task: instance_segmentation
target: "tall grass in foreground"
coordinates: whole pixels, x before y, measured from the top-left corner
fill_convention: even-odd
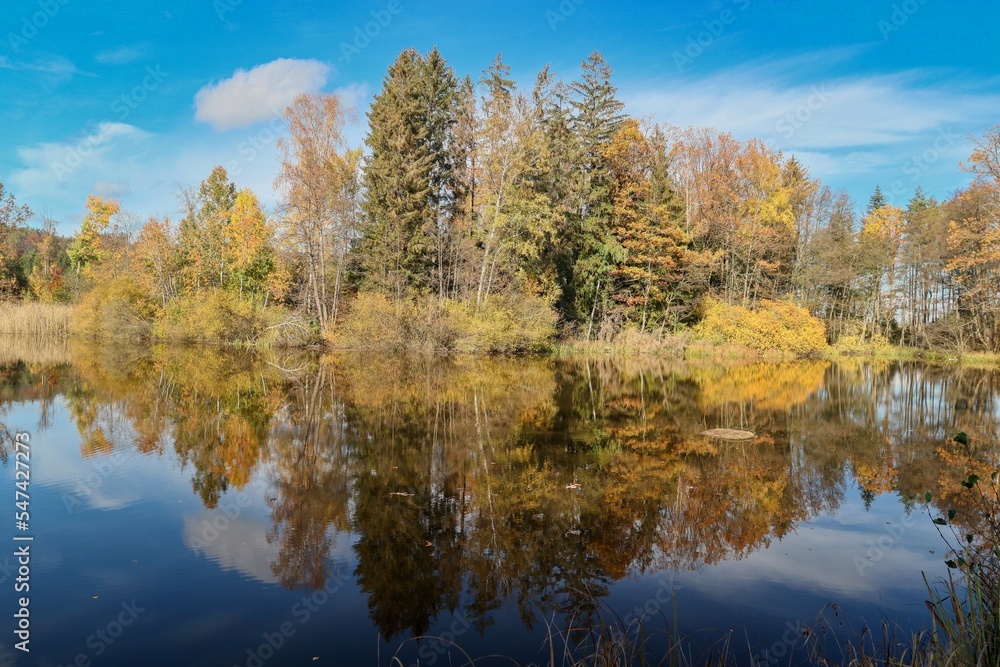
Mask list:
[[[32,302],[24,303],[0,303],[0,334],[10,334],[28,336],[43,336],[64,337],[69,335],[69,326],[72,307],[64,304],[48,304]]]
[[[952,508],[933,520],[947,548],[949,576],[933,584],[924,576],[929,598],[926,602],[930,615],[929,629],[899,641],[894,633],[883,632],[884,639],[881,643],[874,641],[873,635],[851,633],[847,642],[840,647],[840,656],[831,659],[826,652],[813,651],[810,656],[812,664],[825,665],[952,667],[995,667],[1000,665],[1000,481],[1000,471],[993,471],[989,482],[981,483],[979,475],[971,474],[961,484],[964,490],[953,499],[962,509]],[[959,433],[953,440],[968,448],[969,442],[966,433]],[[933,498],[928,492],[925,499],[928,509]]]
[[[933,601],[927,603],[932,615],[935,635],[946,648],[947,665],[1000,665],[1000,481],[1000,471],[993,471],[988,482],[973,473],[962,483],[964,490],[960,495],[962,509],[949,509],[945,516],[935,518],[934,522],[948,547],[950,576],[936,587],[927,584]],[[968,447],[968,438],[965,433],[959,433],[954,441]]]
[[[933,617],[935,637],[942,647],[934,664],[959,667],[970,666],[1000,665],[1000,644],[998,640],[998,611],[996,592],[996,581],[976,572],[967,570],[960,576],[949,577],[939,588],[928,585],[935,599],[927,604]]]
[[[623,359],[662,358],[682,359],[685,355],[685,351],[692,342],[689,334],[676,334],[669,332],[642,331],[632,328],[626,328],[606,340],[584,340],[570,337],[562,339],[552,347],[553,356],[570,359],[609,358]]]
[[[624,667],[662,665],[684,666],[698,664],[725,665],[734,664],[735,653],[731,644],[732,634],[726,635],[712,648],[710,658],[703,658],[698,663],[693,659],[687,642],[673,633],[663,615],[664,630],[652,629],[651,625],[642,621],[626,622],[613,611],[598,611],[595,619],[592,615],[587,622],[582,622],[575,613],[568,621],[568,628],[564,630],[560,628],[554,618],[544,619],[547,629],[543,657],[540,662],[533,662],[523,666],[507,656],[491,655],[473,658],[451,636],[418,636],[404,641],[390,658],[390,667],[410,667],[435,664],[440,658],[442,664],[467,666],[503,664],[520,667]],[[400,655],[404,646],[415,642],[425,642],[425,661],[406,663]],[[659,638],[660,645],[665,640],[668,646],[666,653],[657,653],[648,646]],[[594,600],[595,608],[587,611],[594,612],[606,604],[600,600]]]
[[[389,660],[390,667],[407,667],[436,664],[437,660],[454,667],[471,667],[501,664],[523,667],[759,667],[811,665],[826,667],[840,666],[863,667],[931,667],[967,664],[950,661],[950,654],[940,649],[929,631],[911,635],[884,619],[876,626],[850,619],[836,604],[826,607],[811,625],[800,625],[794,633],[785,633],[772,642],[752,643],[740,639],[738,633],[730,631],[706,645],[693,634],[681,636],[662,614],[638,621],[626,622],[612,612],[598,617],[597,622],[578,628],[571,618],[568,630],[561,630],[552,619],[546,620],[547,630],[543,658],[523,665],[508,657],[496,655],[473,658],[451,637],[422,636],[406,640]],[[399,653],[408,642],[427,642],[432,649],[424,655],[437,654],[433,661],[405,663]]]

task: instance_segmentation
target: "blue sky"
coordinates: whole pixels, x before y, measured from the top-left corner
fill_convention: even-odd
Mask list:
[[[711,125],[742,138],[759,137],[798,157],[830,187],[847,189],[862,205],[878,182],[896,204],[904,204],[918,184],[941,199],[969,181],[957,165],[969,152],[967,133],[981,134],[1000,121],[1000,7],[993,3],[929,0],[846,0],[813,2],[730,0],[650,3],[590,0],[542,0],[496,3],[444,0],[376,0],[372,2],[264,2],[260,0],[147,1],[7,0],[0,13],[0,181],[23,202],[60,220],[64,234],[78,226],[88,192],[114,197],[140,215],[175,215],[177,187],[198,184],[217,163],[228,167],[238,185],[251,187],[272,206],[277,141],[283,131],[278,112],[298,91],[341,91],[358,107],[360,120],[397,52],[412,45],[423,51],[436,45],[458,73],[478,75],[500,51],[517,79],[528,86],[546,63],[567,81],[577,76],[580,61],[594,49],[601,51],[615,70],[615,82],[630,114],[679,125]],[[361,145],[364,122],[349,130],[352,142]]]

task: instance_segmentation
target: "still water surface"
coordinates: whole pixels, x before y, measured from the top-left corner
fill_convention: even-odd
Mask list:
[[[802,624],[837,630],[888,621],[906,632],[926,625],[924,573],[932,580],[944,574],[944,548],[921,499],[931,490],[944,506],[967,467],[995,465],[1000,400],[997,371],[941,368],[917,364],[815,361],[721,365],[700,363],[526,360],[279,354],[255,357],[206,349],[131,350],[26,346],[0,354],[0,418],[9,430],[31,434],[31,653],[14,651],[13,541],[0,558],[4,605],[0,665],[357,665],[462,664],[450,638],[472,657],[500,654],[524,664],[544,662],[553,636],[557,652],[584,639],[586,630],[642,619],[652,655],[662,655],[668,629],[684,637],[695,657],[732,631],[733,651],[744,663],[777,655],[787,664],[787,641]],[[3,451],[4,532],[14,536],[14,452],[9,441]],[[752,442],[712,442],[698,433],[718,426],[757,432]],[[959,430],[971,434],[971,450],[950,441]]]

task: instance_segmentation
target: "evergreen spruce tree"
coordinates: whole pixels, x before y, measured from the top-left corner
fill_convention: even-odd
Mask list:
[[[576,137],[571,129],[572,117],[568,86],[556,79],[547,66],[538,75],[532,96],[535,120],[539,135],[533,182],[536,195],[546,203],[550,215],[553,219],[553,241],[541,250],[539,264],[557,299],[557,309],[564,319],[572,320],[574,299],[573,273],[575,258],[573,244],[568,242],[575,232],[574,179],[579,177],[576,164],[578,152]]]
[[[450,243],[450,224],[455,209],[457,184],[452,136],[459,109],[458,86],[452,71],[436,49],[425,58],[412,48],[402,53],[390,68],[368,114],[369,132],[366,141],[369,151],[364,174],[365,192],[363,207],[366,219],[360,244],[361,264],[367,285],[391,294],[398,301],[412,293],[430,290],[443,291],[447,272],[444,266]]]
[[[937,201],[932,197],[928,197],[922,187],[918,185],[913,196],[909,202],[907,209],[908,213],[917,213],[938,206]]]
[[[365,196],[362,206],[365,216],[361,246],[361,263],[365,280],[370,287],[389,293],[397,300],[403,299],[411,288],[426,283],[429,245],[426,232],[430,217],[428,203],[431,193],[431,176],[433,157],[428,148],[429,129],[424,122],[425,111],[422,90],[423,59],[413,48],[401,53],[390,67],[380,92],[375,98],[368,114],[369,130],[366,140],[369,152],[364,173]]]
[[[424,106],[424,120],[427,130],[425,151],[430,157],[427,222],[424,232],[431,245],[431,288],[441,296],[445,296],[449,262],[453,240],[453,223],[462,198],[458,168],[460,150],[454,136],[462,101],[460,87],[452,70],[435,47],[424,59],[420,73],[422,83],[421,90]]]
[[[573,295],[572,312],[567,314],[581,323],[586,323],[588,339],[607,308],[608,282],[612,266],[623,259],[623,250],[611,234],[610,221],[612,206],[608,168],[604,149],[623,122],[623,104],[616,96],[616,89],[611,83],[612,70],[599,53],[593,52],[582,64],[583,76],[571,86],[574,96],[571,102],[573,113],[571,128],[578,141],[578,165],[580,176],[577,182],[577,202],[576,219],[568,239],[573,251],[573,270],[571,291]]]
[[[870,214],[874,211],[885,207],[888,203],[879,185],[876,185],[875,191],[871,197],[867,209],[866,214]]]

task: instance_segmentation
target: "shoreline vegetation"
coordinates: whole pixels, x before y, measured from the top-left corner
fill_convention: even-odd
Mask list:
[[[448,334],[450,346],[430,347],[425,336],[394,320],[385,300],[379,300],[368,312],[375,314],[372,328],[361,330],[353,329],[325,339],[305,337],[291,345],[276,345],[219,339],[195,341],[152,332],[146,340],[163,344],[205,344],[229,347],[267,348],[279,347],[323,349],[329,351],[382,351],[394,353],[442,353],[475,354],[483,352],[482,342],[493,346],[490,352],[496,354],[540,354],[564,359],[606,357],[638,358],[645,357],[697,361],[786,361],[792,359],[816,359],[833,360],[853,358],[892,361],[918,361],[931,364],[991,368],[1000,367],[1000,354],[988,352],[965,352],[902,347],[878,341],[864,343],[854,338],[845,338],[835,345],[823,345],[814,350],[794,351],[777,347],[759,349],[722,340],[701,338],[690,332],[658,336],[628,329],[609,342],[558,337],[553,328],[546,330],[544,344],[532,345],[528,334],[497,333],[498,326],[473,331],[452,329]],[[94,339],[79,329],[81,318],[86,322],[93,319],[92,313],[80,315],[79,306],[25,302],[0,304],[0,336],[46,339]],[[460,323],[467,326],[471,316],[459,310]],[[407,316],[417,320],[420,312],[414,308]],[[507,341],[503,348],[490,340]],[[489,326],[479,321],[478,326]]]
[[[0,302],[31,302],[20,321],[2,327],[34,334],[56,331],[106,341],[232,344],[247,347],[332,347],[514,355],[583,348],[623,353],[736,356],[739,348],[766,356],[867,355],[990,363],[1000,345],[1000,125],[970,140],[969,185],[941,202],[921,190],[884,193],[877,185],[865,208],[811,176],[803,163],[757,139],[741,140],[717,129],[656,124],[627,115],[603,56],[592,52],[570,82],[543,68],[530,90],[520,89],[500,55],[479,76],[457,74],[436,48],[425,54],[409,49],[397,55],[367,113],[364,147],[347,146],[344,131],[356,114],[337,93],[298,95],[284,112],[286,130],[277,143],[276,206],[268,211],[255,192],[234,182],[239,170],[217,166],[198,186],[179,189],[176,217],[142,218],[111,198],[90,194],[80,226],[72,237],[59,235],[59,221],[35,213],[0,186]],[[47,309],[49,304],[73,305],[70,321]],[[889,202],[910,195],[906,208]]]

